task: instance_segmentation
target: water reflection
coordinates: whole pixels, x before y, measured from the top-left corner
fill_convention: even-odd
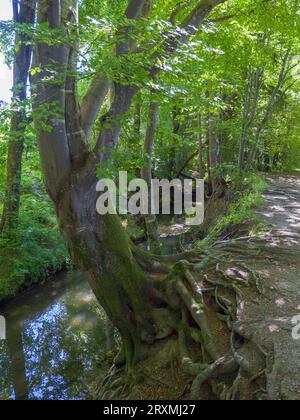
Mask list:
[[[28,399],[85,399],[88,394],[88,384],[95,380],[100,372],[103,365],[103,354],[105,350],[105,318],[103,313],[99,308],[88,285],[79,274],[61,274],[56,280],[37,287],[14,300],[1,310],[7,321],[7,341],[0,344],[0,398]]]

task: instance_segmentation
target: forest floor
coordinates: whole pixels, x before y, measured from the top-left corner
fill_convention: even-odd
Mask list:
[[[250,294],[243,299],[238,312],[237,326],[241,331],[269,354],[266,373],[267,383],[267,395],[268,399],[300,400],[300,340],[293,339],[292,334],[293,325],[291,320],[300,313],[300,178],[295,176],[273,176],[267,179],[270,186],[265,193],[265,203],[257,209],[257,214],[268,227],[268,232],[263,238],[251,239],[241,242],[243,258],[247,263],[248,267],[260,274],[262,289],[260,297],[253,298]]]

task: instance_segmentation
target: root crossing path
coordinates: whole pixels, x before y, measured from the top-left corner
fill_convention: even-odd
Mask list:
[[[264,238],[241,238],[239,247],[236,247],[249,268],[259,274],[260,297],[248,295],[240,303],[238,310],[235,331],[239,331],[243,337],[247,337],[254,342],[266,355],[267,365],[265,369],[267,398],[271,400],[300,400],[300,341],[299,332],[293,323],[294,317],[300,315],[300,179],[294,176],[286,177],[276,176],[267,180],[271,187],[265,192],[265,202],[256,212],[269,229]]]

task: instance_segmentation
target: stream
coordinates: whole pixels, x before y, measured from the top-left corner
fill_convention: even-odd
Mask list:
[[[6,341],[0,341],[0,399],[69,400],[77,400],[90,398],[89,385],[98,381],[101,374],[105,372],[107,368],[104,358],[106,345],[106,336],[105,332],[106,318],[99,306],[87,282],[80,273],[60,273],[51,279],[33,287],[18,296],[5,305],[0,306],[0,314],[6,318]],[[182,225],[176,224],[165,229],[161,236],[163,253],[167,255],[176,252],[180,239],[180,235],[187,229]],[[147,250],[147,244],[143,242],[142,247]]]
[[[6,319],[7,341],[0,341],[0,399],[49,399],[72,400],[87,398],[89,393],[88,385],[101,374],[105,345],[105,316],[99,307],[89,286],[83,277],[77,273],[61,273],[51,280],[47,281],[28,290],[0,308],[0,312]]]

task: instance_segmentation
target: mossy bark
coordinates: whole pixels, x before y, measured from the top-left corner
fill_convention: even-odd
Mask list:
[[[76,177],[77,187],[66,188],[64,193],[55,204],[58,219],[74,264],[85,274],[97,299],[106,312],[110,320],[118,329],[122,337],[127,362],[129,366],[142,357],[142,349],[149,344],[153,343],[157,334],[157,328],[151,316],[154,305],[153,300],[152,285],[148,282],[145,274],[138,264],[133,255],[131,242],[117,215],[111,215],[99,216],[96,211],[96,176],[84,176],[78,186],[78,177]],[[72,176],[69,185],[74,184]]]

